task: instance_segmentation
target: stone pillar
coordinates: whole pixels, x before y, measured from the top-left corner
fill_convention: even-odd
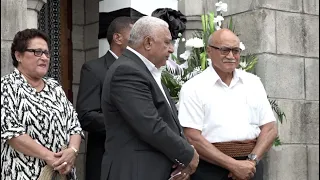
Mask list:
[[[131,8],[145,15],[151,15],[152,12],[158,8],[171,8],[177,10],[178,1],[176,0],[123,0],[119,1],[109,0],[104,0],[99,2],[99,13],[111,13],[118,10],[125,8]],[[99,39],[99,57],[103,56],[106,53],[110,47],[108,42],[106,38],[105,37]],[[130,14],[127,15],[130,16]]]
[[[279,124],[279,136],[283,144],[281,146],[272,148],[265,159],[265,180],[299,179],[319,179],[319,62],[319,0],[287,0],[285,3],[277,0],[262,0],[258,1],[254,0],[238,1],[230,0],[220,0],[228,5],[228,12],[224,13],[225,24],[232,15],[235,24],[236,32],[241,40],[245,44],[246,49],[243,53],[249,53],[258,55],[258,62],[256,68],[257,75],[260,77],[270,98],[277,99],[279,106],[286,114],[288,120],[284,120],[283,124]],[[204,9],[208,11],[215,11],[215,3],[219,0],[203,0],[198,3],[194,3],[194,0],[181,0],[179,3],[179,10],[186,15],[188,20],[186,37],[190,37],[192,32],[196,29],[201,29],[200,17]]]
[[[47,0],[27,0],[27,28],[38,28],[38,13],[41,9],[46,2],[47,4]]]
[[[13,68],[10,47],[11,49],[11,44],[15,34],[19,31],[24,29],[26,28],[26,24],[27,4],[27,0],[1,0],[1,76],[5,75],[11,72]]]

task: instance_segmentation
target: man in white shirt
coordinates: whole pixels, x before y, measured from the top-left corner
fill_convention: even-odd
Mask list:
[[[171,43],[172,38],[166,22],[158,18],[146,16],[139,19],[133,26],[131,31],[127,49],[124,52],[108,71],[103,86],[101,102],[102,111],[106,118],[105,120],[106,130],[105,153],[102,161],[101,180],[127,180],[131,179],[144,180],[167,180],[170,178],[174,180],[187,180],[190,174],[194,172],[198,164],[199,158],[198,154],[185,138],[183,131],[178,119],[177,111],[167,89],[161,83],[161,74],[160,67],[165,65],[168,58],[173,51],[173,47]]]
[[[259,78],[252,74],[236,69],[239,65],[241,48],[239,48],[240,42],[239,38],[231,31],[227,29],[222,29],[215,32],[209,37],[207,51],[209,57],[212,63],[207,69],[184,84],[180,92],[179,113],[179,119],[188,140],[196,149],[200,156],[200,160],[198,168],[190,180],[205,180],[250,179],[261,180],[263,176],[262,164],[259,161],[272,145],[277,135],[277,130],[276,121],[263,86]]]

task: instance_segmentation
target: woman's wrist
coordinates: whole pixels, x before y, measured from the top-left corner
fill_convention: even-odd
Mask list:
[[[74,148],[76,147],[71,146],[68,148],[72,149],[75,154],[75,156],[78,156],[78,149]]]

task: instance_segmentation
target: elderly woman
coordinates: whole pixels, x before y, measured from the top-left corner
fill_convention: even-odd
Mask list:
[[[48,47],[48,37],[40,31],[35,29],[27,29],[17,33],[14,38],[11,49],[11,54],[15,68],[12,73],[1,78],[1,180],[35,180],[39,179],[40,174],[46,165],[54,169],[61,174],[65,174],[72,180],[77,179],[75,173],[74,164],[81,140],[82,132],[76,113],[72,105],[68,100],[61,86],[54,80],[50,78],[44,77],[48,71],[50,59],[50,53]]]

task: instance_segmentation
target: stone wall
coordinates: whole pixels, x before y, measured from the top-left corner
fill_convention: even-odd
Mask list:
[[[13,41],[14,36],[17,32],[26,28],[27,28],[26,18],[27,16],[27,0],[1,0],[1,76],[5,75],[11,72],[13,69],[11,54],[11,49],[10,51],[12,41]]]
[[[265,179],[274,180],[294,179],[301,180],[319,180],[319,34],[319,0],[287,0],[283,1],[275,0],[243,0],[239,1],[229,0],[221,0],[228,4],[228,12],[223,14],[226,23],[232,14],[236,28],[236,32],[239,36],[241,40],[246,46],[244,53],[252,53],[258,55],[259,61],[256,67],[257,74],[261,79],[270,98],[277,99],[280,107],[286,113],[287,119],[281,124],[279,124],[279,132],[280,138],[283,144],[278,147],[273,147],[266,156],[265,161]],[[179,9],[187,16],[188,22],[187,26],[186,37],[191,37],[193,31],[202,28],[199,15],[206,11],[214,11],[217,0],[204,0],[194,4],[194,0],[181,0],[179,3]]]
[[[98,58],[98,47],[99,9],[99,0],[72,0],[72,18],[73,22],[72,31],[73,55],[73,80],[72,84],[73,96],[73,104],[76,108],[76,103],[78,92],[79,85],[80,81],[80,74],[82,65],[87,61],[92,60]],[[79,180],[85,180],[85,161],[86,145],[86,141],[84,140],[81,145],[80,152],[76,162],[77,172]]]

